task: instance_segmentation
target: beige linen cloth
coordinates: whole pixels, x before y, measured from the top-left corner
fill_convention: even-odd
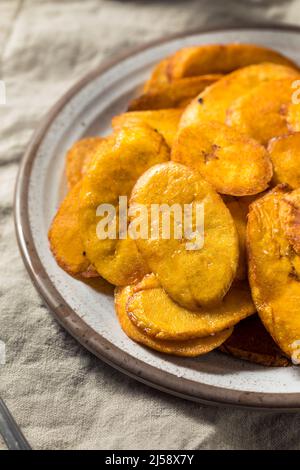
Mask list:
[[[0,107],[1,122],[0,135],[0,339],[6,343],[6,365],[0,365],[0,393],[6,401],[34,449],[229,449],[300,449],[300,414],[267,413],[203,406],[178,399],[151,389],[125,376],[106,365],[86,351],[61,328],[52,317],[32,285],[23,265],[15,240],[12,216],[13,191],[19,162],[33,131],[48,108],[78,79],[105,59],[110,58],[127,48],[167,34],[218,24],[240,24],[247,21],[278,21],[300,23],[300,5],[298,1],[249,1],[200,0],[178,1],[56,0],[0,0],[0,78],[7,83],[7,105]]]

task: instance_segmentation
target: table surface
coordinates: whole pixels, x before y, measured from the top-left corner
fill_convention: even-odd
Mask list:
[[[33,287],[21,260],[15,239],[12,214],[13,192],[19,162],[34,129],[50,106],[74,83],[103,60],[110,58],[129,47],[166,35],[192,29],[223,24],[229,25],[268,21],[300,24],[300,3],[296,0],[228,0],[148,1],[86,0],[82,2],[70,0],[0,0],[0,79],[5,81],[7,92],[7,104],[0,106],[0,339],[6,346],[6,365],[0,365],[0,392],[34,449],[289,449],[300,449],[300,415],[250,411],[202,406],[175,398],[149,388],[121,374],[95,358],[72,339],[55,321]],[[0,449],[5,447],[0,438]]]

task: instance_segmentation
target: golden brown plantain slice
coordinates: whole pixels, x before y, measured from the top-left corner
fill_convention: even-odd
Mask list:
[[[190,101],[207,87],[222,77],[220,74],[214,74],[210,75],[205,75],[197,77],[186,78],[175,81],[171,83],[161,84],[154,87],[149,91],[136,98],[130,103],[128,111],[161,109],[174,108],[178,108],[186,106]]]
[[[172,146],[177,130],[182,111],[181,109],[168,109],[166,110],[138,111],[129,112],[116,116],[112,120],[112,125],[114,130],[120,130],[124,126],[135,126],[141,124],[146,124],[156,130],[162,135],[170,148]]]
[[[292,246],[295,252],[300,256],[300,189],[297,189],[287,194],[282,197],[279,204],[279,215],[284,232],[289,242]]]
[[[235,223],[238,235],[239,241],[239,260],[236,275],[236,279],[241,280],[245,280],[247,277],[247,266],[246,243],[246,237],[247,215],[248,211],[245,205],[242,204],[239,199],[234,198],[234,199],[224,202],[228,208]]]
[[[141,205],[146,206],[148,218],[155,224],[147,229],[151,236],[136,239],[137,246],[150,268],[158,277],[162,285],[170,296],[181,305],[191,309],[196,309],[202,306],[209,306],[221,301],[228,290],[236,273],[238,258],[238,238],[235,225],[229,211],[218,194],[214,190],[199,174],[180,164],[170,162],[150,168],[137,182],[132,192],[129,216],[134,224],[137,220],[135,210]],[[183,214],[185,209],[184,204],[190,204],[193,228],[189,222],[189,217],[185,220]],[[170,222],[170,237],[166,236],[164,229],[162,211]],[[204,245],[201,231],[201,204],[203,204],[204,216]],[[153,209],[157,209],[157,217],[151,213]]]
[[[58,211],[53,220],[48,234],[51,250],[59,266],[71,275],[83,277],[94,277],[99,275],[92,266],[86,254],[79,232],[79,195],[81,187],[80,181],[71,189],[61,204]]]
[[[294,67],[298,67],[295,63],[278,52],[268,48],[251,44],[244,44],[233,43],[229,44],[215,44],[199,46],[186,47],[176,52],[169,60],[167,66],[167,73],[170,80],[198,75],[214,73],[228,73],[234,70],[254,64],[269,62]]]
[[[92,261],[100,275],[113,284],[118,285],[126,285],[140,279],[148,270],[146,263],[138,252],[134,241],[126,235],[127,228],[125,224],[124,239],[119,239],[119,196],[128,197],[135,183],[141,174],[151,166],[169,160],[169,149],[160,134],[146,125],[141,125],[129,128],[125,127],[120,131],[104,145],[99,150],[82,182],[82,187],[80,197],[80,227],[81,235],[87,256]],[[108,204],[117,211],[110,221],[103,211],[99,213],[99,206],[103,208],[103,204]],[[100,229],[103,233],[99,237]]]
[[[233,333],[219,348],[221,351],[238,358],[266,366],[285,367],[291,365],[290,361],[285,357],[264,327],[258,316],[255,315],[240,322],[234,329]]]
[[[272,137],[283,135],[288,133],[288,128],[286,115],[287,113],[287,107],[292,98],[292,83],[295,79],[287,78],[286,79],[276,80],[260,84],[245,95],[240,97],[231,105],[227,111],[226,123],[231,126],[255,139],[265,146]]]
[[[183,114],[180,123],[180,127],[211,120],[225,123],[226,115],[227,110],[235,100],[244,95],[263,82],[285,78],[298,78],[300,72],[290,67],[269,63],[262,63],[264,64],[254,65],[237,70],[230,74],[225,76],[218,81],[207,88],[196,98],[188,105]]]
[[[196,170],[220,193],[238,196],[252,195],[260,192],[267,188],[272,175],[272,164],[267,152],[259,143],[247,136],[221,123],[212,121],[180,129],[172,149],[171,159]]]
[[[78,183],[86,172],[88,166],[92,159],[94,154],[99,146],[104,140],[104,138],[98,137],[87,137],[76,142],[70,149],[67,153],[66,158],[66,173],[68,185],[69,188],[73,187],[77,183]]]
[[[154,68],[149,79],[145,83],[143,88],[143,92],[146,93],[156,87],[162,85],[169,83],[169,79],[167,75],[167,67],[169,60],[169,58],[167,57],[158,62]]]
[[[184,340],[194,338],[200,338],[215,334],[233,326],[242,319],[254,313],[255,309],[251,297],[249,287],[244,283],[235,284],[226,295],[221,303],[213,309],[204,309],[193,311],[182,307],[171,299],[160,285],[153,273],[144,278],[142,282],[133,287],[132,294],[128,300],[127,305],[127,313],[130,319],[137,327],[148,335],[157,339],[174,340]]]
[[[132,294],[132,286],[129,286],[121,288],[117,288],[115,294],[115,307],[121,327],[128,337],[137,342],[157,351],[172,355],[179,356],[193,357],[205,354],[222,344],[230,335],[233,329],[231,328],[212,336],[181,341],[177,340],[170,341],[154,338],[143,332],[132,323],[129,318],[126,311],[126,304]]]
[[[267,329],[284,353],[294,360],[299,359],[300,321],[300,259],[293,249],[285,235],[279,214],[280,202],[289,189],[283,185],[279,185],[267,194],[253,203],[250,207],[247,229],[247,244],[249,261],[249,277],[253,299],[260,317]]]
[[[272,182],[274,186],[281,183],[286,183],[295,189],[300,187],[300,133],[293,133],[293,134],[276,137],[270,140],[268,146],[268,150],[273,166],[273,175]]]

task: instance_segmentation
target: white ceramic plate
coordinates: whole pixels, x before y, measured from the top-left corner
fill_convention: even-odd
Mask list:
[[[171,357],[154,352],[133,342],[122,332],[116,317],[111,292],[98,292],[69,276],[58,267],[49,250],[47,235],[50,222],[65,191],[64,160],[65,153],[74,141],[88,135],[108,134],[112,116],[123,111],[141,83],[147,78],[153,65],[163,57],[184,46],[197,44],[239,42],[256,43],[272,47],[300,63],[300,30],[294,27],[252,27],[216,30],[190,34],[158,41],[98,69],[91,73],[60,100],[49,113],[35,134],[21,165],[16,191],[15,206],[16,229],[21,252],[27,268],[37,288],[61,324],[86,347],[106,362],[145,383],[173,394],[197,401],[266,408],[300,409],[300,368],[270,368],[252,364],[215,352],[195,359]]]

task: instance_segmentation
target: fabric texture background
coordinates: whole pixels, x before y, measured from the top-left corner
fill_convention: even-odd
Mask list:
[[[0,393],[6,401],[33,447],[37,449],[294,449],[300,449],[300,415],[246,411],[235,409],[202,406],[171,397],[142,385],[109,367],[86,351],[61,328],[52,317],[32,285],[23,265],[15,240],[12,212],[14,186],[19,162],[34,129],[50,106],[73,84],[95,66],[125,49],[170,33],[220,24],[238,24],[267,21],[300,23],[300,5],[298,0],[247,0],[132,1],[94,0],[0,0],[0,78],[7,83],[7,105],[0,108],[0,339],[6,343],[7,358],[6,365],[0,366]]]

